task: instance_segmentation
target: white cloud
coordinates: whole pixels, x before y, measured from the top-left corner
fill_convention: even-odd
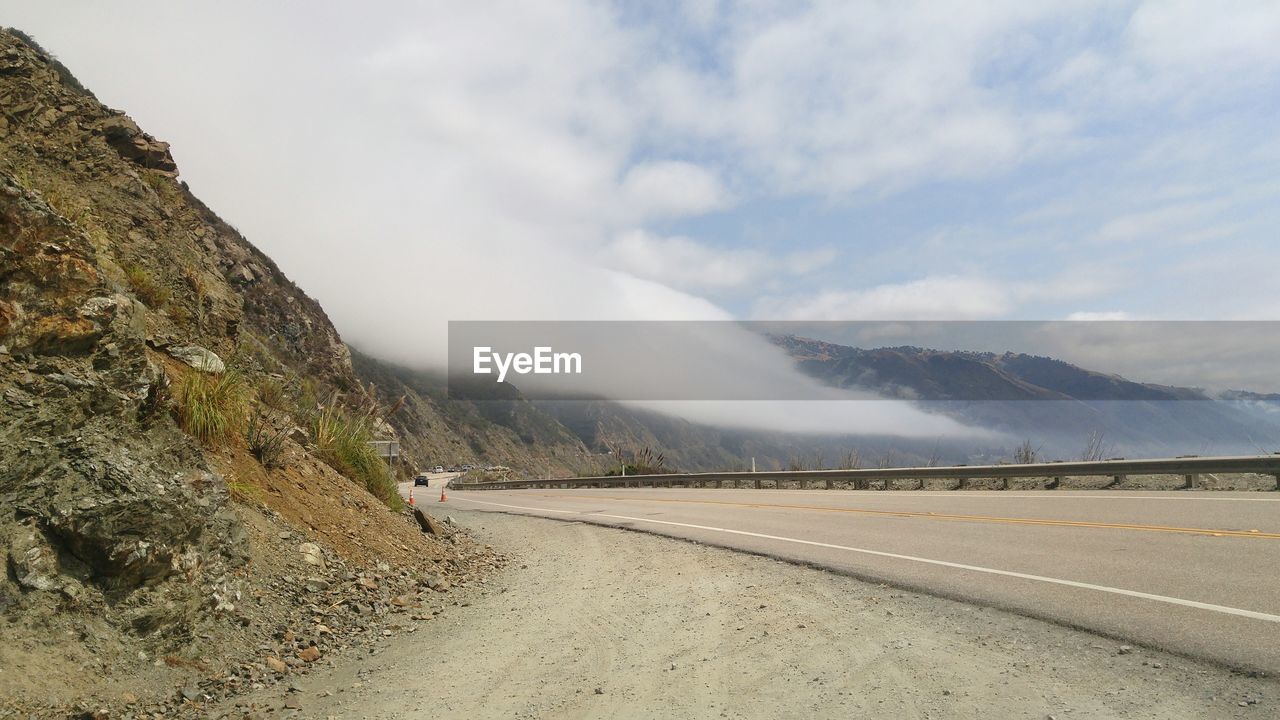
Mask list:
[[[768,258],[759,251],[734,249],[720,250],[684,237],[659,237],[642,230],[634,230],[623,234],[605,248],[603,262],[618,270],[676,287],[700,288],[706,291],[740,287],[758,278],[768,267]]]
[[[783,190],[835,195],[872,186],[898,187],[929,179],[984,176],[1008,168],[1070,130],[1070,121],[1054,111],[1028,107],[982,86],[975,75],[992,45],[1005,33],[1054,18],[1059,13],[1050,6],[1020,3],[975,6],[971,4],[817,4],[761,3],[728,15],[729,36],[722,41],[717,65],[708,71],[666,61],[638,79],[637,96],[653,113],[652,122],[662,130],[696,137],[720,147]]]
[[[1134,13],[1127,27],[1127,37],[1136,56],[1154,69],[1166,69],[1215,76],[1230,82],[1239,77],[1221,77],[1222,70],[1243,69],[1252,75],[1280,65],[1280,44],[1275,41],[1280,35],[1280,6],[1269,0],[1248,0],[1222,5],[1185,0],[1163,0],[1159,2],[1144,2]]]
[[[887,284],[860,290],[830,290],[811,295],[765,298],[756,304],[753,313],[756,318],[771,320],[973,320],[999,317],[1008,313],[1013,305],[1010,293],[998,284],[973,278],[939,276],[896,284]]]
[[[1069,314],[1066,319],[1070,321],[1079,321],[1083,322],[1098,321],[1125,321],[1138,319],[1125,311],[1077,311]]]
[[[782,281],[810,274],[826,266],[836,258],[836,252],[829,247],[778,254],[752,248],[730,247],[716,247],[682,236],[663,237],[643,230],[634,229],[623,233],[603,248],[599,261],[613,269],[694,293],[714,295],[729,291],[752,292],[764,287],[777,287]]]
[[[1105,268],[1083,266],[1062,269],[1057,274],[1039,279],[1010,281],[963,275],[935,275],[916,280],[878,285],[867,288],[830,288],[816,292],[762,297],[753,308],[753,317],[764,320],[890,320],[978,320],[1008,318],[1026,304],[1054,300],[1090,298],[1108,292],[1118,281],[1116,273]]]
[[[1202,224],[1205,219],[1216,208],[1202,202],[1178,203],[1129,213],[1110,219],[1098,229],[1094,239],[1103,242],[1122,242],[1150,240],[1174,234],[1184,234],[1189,224]]]
[[[729,195],[716,176],[707,169],[691,163],[674,161],[642,162],[631,167],[623,178],[620,190],[622,194],[621,203],[635,211],[640,218],[662,218],[704,214],[727,207],[729,203]]]

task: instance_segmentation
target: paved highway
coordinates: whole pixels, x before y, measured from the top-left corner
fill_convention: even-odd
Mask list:
[[[631,528],[801,562],[874,581],[1009,610],[1097,632],[1118,639],[1216,662],[1241,669],[1280,675],[1280,496],[1255,493],[1134,492],[895,492],[667,489],[450,491],[449,510],[519,513]]]

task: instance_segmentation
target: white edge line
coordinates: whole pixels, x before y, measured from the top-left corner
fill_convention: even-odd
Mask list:
[[[841,493],[852,495],[856,493],[858,497],[893,497],[900,496],[933,498],[938,497],[950,497],[980,499],[1015,499],[1074,499],[1206,501],[1265,502],[1280,502],[1280,497],[1261,498],[1257,497],[1207,497],[1162,495],[1082,495],[1060,494],[1036,494],[1022,494],[1005,491],[940,491],[946,494],[905,491],[889,491],[892,495],[885,495],[885,491],[795,490],[783,489],[779,491],[769,488],[761,492],[803,493],[808,494]]]
[[[1149,600],[1271,622],[1280,623],[1280,616],[1266,613],[1137,591],[1037,575],[861,548],[718,527],[609,514],[539,508],[475,500],[468,498],[457,498],[469,502],[520,510],[587,516],[688,528],[766,539],[895,559],[1059,585]]]

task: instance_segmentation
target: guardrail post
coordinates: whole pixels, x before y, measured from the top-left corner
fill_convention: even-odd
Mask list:
[[[754,480],[754,488],[758,490],[759,489],[761,489],[761,482],[758,478]]]
[[[808,482],[805,478],[801,478],[799,482],[800,482],[800,489],[803,490],[807,489]]]
[[[829,490],[833,489],[833,480],[829,478],[827,478],[825,483],[825,487],[828,491]]]
[[[1191,473],[1184,476],[1185,480],[1184,489],[1198,489],[1199,485],[1199,473]]]

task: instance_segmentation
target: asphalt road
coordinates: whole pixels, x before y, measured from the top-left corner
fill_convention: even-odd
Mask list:
[[[1280,675],[1280,496],[1256,493],[1130,492],[895,492],[661,489],[450,491],[448,509],[528,514],[642,530],[804,563],[874,581],[1008,610],[1096,632],[1116,639],[1211,661],[1237,669]]]

